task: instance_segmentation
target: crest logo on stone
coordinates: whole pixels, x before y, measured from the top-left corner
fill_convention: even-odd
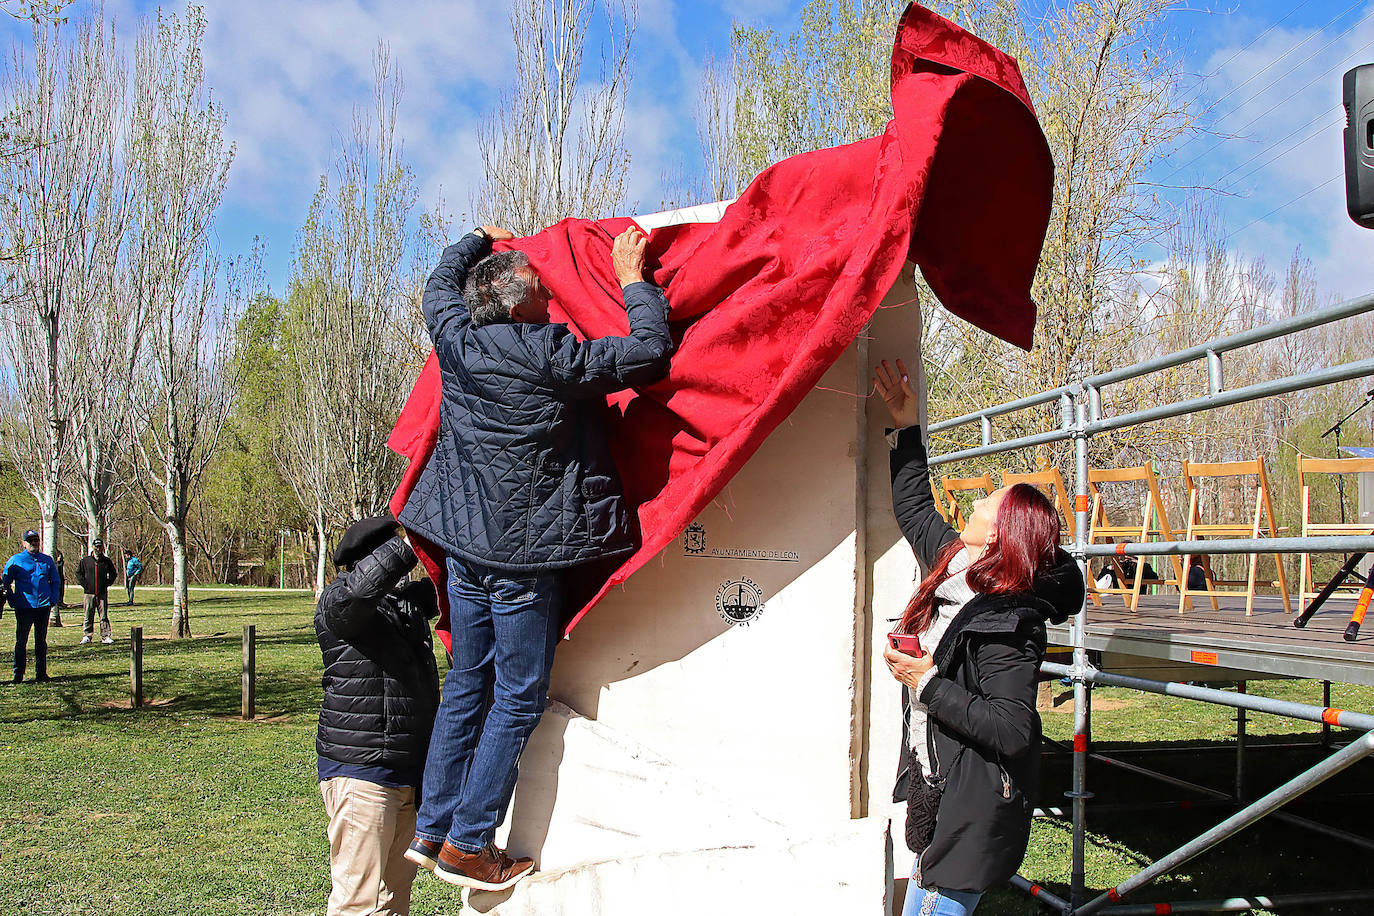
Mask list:
[[[748,625],[759,617],[764,607],[764,595],[760,586],[749,578],[745,577],[737,580],[728,580],[721,585],[716,596],[716,604],[719,615],[730,624]]]
[[[694,555],[699,555],[705,553],[707,546],[706,528],[699,523],[694,522],[685,529],[683,536],[683,546],[686,553]]]

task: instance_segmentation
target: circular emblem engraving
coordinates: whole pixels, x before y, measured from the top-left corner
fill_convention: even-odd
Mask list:
[[[685,529],[683,536],[683,545],[686,554],[697,555],[703,554],[706,549],[706,528],[698,522],[694,522]]]
[[[721,585],[717,592],[716,601],[717,610],[721,617],[732,625],[737,624],[747,625],[759,617],[764,607],[764,596],[761,588],[748,577],[735,580],[728,580]]]

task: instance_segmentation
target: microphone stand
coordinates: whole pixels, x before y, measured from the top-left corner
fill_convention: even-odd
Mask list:
[[[1354,574],[1358,564],[1364,560],[1366,553],[1348,554],[1344,565],[1301,614],[1293,620],[1294,627],[1303,628],[1320,607],[1348,577]],[[1366,586],[1357,605],[1357,610],[1343,635],[1346,642],[1355,641],[1360,626],[1370,601],[1369,595],[1374,595],[1374,568],[1366,579]],[[1336,457],[1340,458],[1340,433],[1342,426],[1356,414],[1374,401],[1374,389],[1366,393],[1365,400],[1323,433],[1320,439],[1334,434],[1335,440]],[[1346,523],[1344,483],[1344,475],[1337,474],[1342,525]]]
[[[1374,390],[1370,390],[1366,394],[1365,400],[1323,433],[1320,438],[1325,438],[1334,434],[1335,440],[1335,457],[1340,459],[1340,437],[1343,424],[1348,421],[1356,414],[1374,401]],[[1344,481],[1343,475],[1338,474],[1337,479],[1340,502],[1341,523],[1346,524]]]

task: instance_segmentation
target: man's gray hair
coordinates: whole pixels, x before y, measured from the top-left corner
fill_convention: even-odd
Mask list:
[[[512,250],[492,254],[480,261],[472,270],[466,282],[464,296],[470,311],[472,324],[476,327],[492,324],[513,322],[512,311],[525,302],[531,285],[522,270],[530,267],[529,259],[523,252]]]

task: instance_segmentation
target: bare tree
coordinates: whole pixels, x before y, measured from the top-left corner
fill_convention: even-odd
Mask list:
[[[299,237],[285,336],[285,354],[296,389],[291,398],[284,455],[292,485],[313,518],[317,542],[316,589],[323,589],[329,530],[384,511],[403,466],[385,444],[413,370],[408,357],[414,322],[413,291],[404,267],[415,235],[410,227],[417,194],[414,178],[396,136],[396,117],[403,86],[400,73],[383,44],[374,57],[375,86],[373,110],[355,110],[353,128],[337,162],[337,188],[324,178]]]
[[[73,466],[79,489],[72,506],[84,517],[86,542],[107,537],[113,505],[132,482],[131,445],[133,432],[135,384],[147,332],[147,314],[141,301],[125,294],[127,274],[113,265],[112,276],[101,272],[92,275],[91,320],[84,330],[86,339],[76,341],[73,362]]]
[[[124,89],[122,62],[102,19],[84,21],[71,40],[60,40],[55,26],[34,24],[32,59],[17,46],[3,80],[7,127],[26,150],[24,154],[0,157],[0,232],[4,236],[7,292],[3,306],[3,383],[13,414],[0,436],[5,450],[38,504],[46,550],[55,543],[62,463],[69,443],[74,405],[74,340],[84,338],[90,319],[89,284],[117,250],[119,230],[115,146]],[[61,625],[55,608],[52,623]]]
[[[741,82],[738,59],[732,55],[725,62],[710,56],[703,65],[694,115],[705,168],[703,179],[704,188],[703,203],[727,200],[738,196],[745,180],[744,169],[734,135],[737,99]]]
[[[131,434],[133,383],[146,323],[146,312],[138,300],[127,295],[128,273],[124,263],[124,244],[131,205],[129,173],[112,143],[106,154],[104,177],[98,196],[99,225],[103,227],[104,242],[85,272],[73,280],[75,300],[81,302],[85,317],[73,337],[72,380],[72,459],[79,492],[74,508],[84,517],[87,548],[94,539],[107,537],[112,508],[122,490],[130,485],[129,443]],[[125,85],[121,74],[115,121],[122,126],[127,124]]]
[[[716,97],[735,103],[731,141],[740,172],[740,187],[766,167],[782,159],[810,150],[852,142],[881,134],[892,115],[889,86],[893,35],[901,5],[891,0],[810,0],[801,11],[795,30],[783,39],[770,31],[735,24],[731,42],[732,67],[713,71],[716,82],[724,72],[734,74],[733,92],[715,92]],[[706,115],[714,87],[709,80],[703,84],[698,117],[699,130],[715,113]]]
[[[29,20],[37,24],[48,22],[60,24],[68,20],[62,13],[74,0],[0,0],[0,10],[16,19]]]
[[[630,79],[629,53],[639,14],[633,0],[603,0],[609,37],[598,81],[590,89],[581,82],[584,49],[596,0],[515,0],[510,13],[516,60],[513,87],[501,97],[497,110],[481,125],[478,137],[486,177],[472,210],[521,234],[530,234],[568,217],[598,218],[609,214],[625,198],[630,158],[623,136],[623,116]]]
[[[226,296],[216,302],[218,263],[210,250],[209,231],[226,183],[234,149],[225,145],[222,110],[211,101],[203,82],[202,41],[206,24],[202,8],[190,7],[183,18],[160,12],[155,26],[144,27],[137,44],[132,125],[126,154],[133,178],[134,205],[130,219],[129,296],[148,317],[148,342],[133,401],[138,432],[132,438],[138,486],[148,508],[169,537],[174,566],[172,635],[190,636],[187,590],[186,521],[232,403],[233,310],[261,287],[254,256],[229,265]]]

